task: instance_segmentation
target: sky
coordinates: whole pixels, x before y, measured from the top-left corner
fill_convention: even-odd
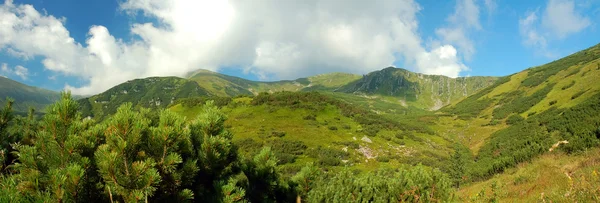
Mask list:
[[[211,1],[199,0],[5,0],[0,6],[0,75],[30,85],[55,90],[70,90],[73,94],[86,95],[97,94],[128,80],[153,76],[182,76],[201,68],[253,80],[268,81],[292,79],[330,72],[344,72],[362,74],[393,66],[427,74],[445,75],[451,77],[482,76],[504,76],[550,62],[599,43],[600,0],[461,0],[449,1],[427,0],[218,0]]]

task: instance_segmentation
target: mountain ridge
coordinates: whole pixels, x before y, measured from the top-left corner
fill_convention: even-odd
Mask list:
[[[0,104],[5,103],[6,97],[10,98],[14,100],[13,107],[16,112],[20,112],[22,113],[27,112],[29,107],[33,107],[36,111],[41,112],[45,111],[46,106],[53,103],[59,99],[60,99],[60,94],[57,92],[33,86],[30,86],[5,77],[0,77]]]

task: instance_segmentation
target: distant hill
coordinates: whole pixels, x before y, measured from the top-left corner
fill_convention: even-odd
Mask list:
[[[41,112],[45,111],[45,107],[50,104],[56,101],[60,98],[60,93],[36,87],[29,86],[10,79],[4,77],[0,77],[0,104],[4,105],[6,98],[9,97],[15,100],[13,107],[16,112],[27,112],[29,107],[32,107],[36,109],[36,111]]]
[[[495,77],[467,77],[451,78],[444,76],[415,73],[401,68],[388,67],[382,70],[372,72],[364,76],[359,80],[354,81],[338,89],[339,92],[396,97],[406,104],[430,110],[437,110],[444,106],[458,101],[494,83],[499,78]]]
[[[157,108],[164,108],[178,99],[183,98],[202,96],[210,95],[207,91],[199,86],[196,82],[185,79],[174,77],[149,77],[151,78],[137,79],[126,82],[116,86],[100,94],[91,97],[78,100],[84,116],[88,116],[100,118],[115,113],[117,109],[122,103],[131,102],[134,107]]]
[[[209,91],[212,94],[218,96],[256,95],[261,92],[297,91],[307,91],[320,90],[331,91],[336,89],[360,78],[361,76],[347,73],[334,73],[322,74],[305,78],[301,78],[294,80],[287,80],[270,82],[254,81],[248,80],[241,78],[222,74],[206,70],[200,70],[190,74],[189,79],[197,82],[202,87]]]

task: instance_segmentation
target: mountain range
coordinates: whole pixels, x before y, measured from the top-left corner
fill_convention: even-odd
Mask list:
[[[508,193],[502,197],[507,201],[518,199],[537,202],[541,193],[559,200],[564,197],[560,192],[578,187],[570,185],[536,187],[544,184],[549,175],[539,175],[540,162],[555,166],[562,164],[548,157],[557,156],[560,161],[576,160],[580,165],[547,169],[554,174],[565,174],[570,181],[575,173],[587,179],[600,163],[589,151],[597,151],[600,144],[600,75],[600,44],[555,61],[503,77],[464,77],[454,78],[416,73],[400,68],[390,67],[363,75],[343,73],[328,73],[300,79],[271,82],[253,81],[204,70],[189,73],[185,78],[173,77],[155,77],[131,80],[116,86],[100,94],[78,100],[83,115],[100,121],[116,112],[121,104],[128,102],[136,108],[169,109],[193,121],[201,112],[203,103],[213,99],[229,117],[225,124],[234,135],[233,139],[243,154],[252,155],[262,146],[271,146],[283,164],[280,170],[294,172],[307,163],[314,162],[327,167],[349,166],[361,170],[398,167],[402,164],[423,164],[450,173],[457,183],[470,183],[458,193],[464,200],[480,195],[474,187],[483,187],[492,180],[503,182]],[[25,111],[28,105],[39,109],[59,99],[59,93],[25,85],[5,78],[0,78],[0,98],[10,97],[17,101],[17,111]],[[457,175],[456,162],[464,167]],[[525,193],[514,192],[521,190],[534,191]],[[526,162],[537,163],[525,166]]]

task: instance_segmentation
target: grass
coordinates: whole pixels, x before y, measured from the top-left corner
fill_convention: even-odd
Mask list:
[[[275,140],[286,142],[300,142],[307,146],[307,151],[313,150],[319,147],[329,148],[333,150],[347,150],[349,157],[346,163],[330,168],[349,167],[361,170],[375,170],[379,168],[393,168],[403,164],[409,164],[413,165],[419,163],[435,167],[442,167],[451,152],[451,142],[436,135],[414,132],[407,132],[413,134],[414,138],[397,139],[393,143],[390,137],[403,132],[399,130],[381,130],[374,136],[368,136],[371,143],[360,140],[366,136],[363,127],[352,118],[343,116],[341,110],[336,106],[329,105],[316,112],[312,109],[298,108],[293,108],[285,106],[251,105],[252,98],[246,97],[237,97],[230,104],[222,108],[228,119],[225,124],[232,133],[234,142],[246,142],[246,147],[239,148],[241,152],[247,156],[256,151],[252,149],[258,146],[267,146]],[[201,106],[191,107],[191,108],[177,104],[170,107],[171,110],[190,119],[194,119],[201,111]],[[309,162],[315,162],[320,161],[304,153],[296,157],[294,162],[283,164],[282,170],[293,170]],[[341,143],[347,143],[367,149],[374,155],[385,159],[367,159],[358,149]],[[331,130],[332,126],[336,126],[337,130]],[[306,116],[308,115],[314,116],[314,119]],[[383,102],[383,106],[388,104]]]
[[[574,193],[577,191],[578,183],[582,184],[587,181],[595,185],[597,189],[600,189],[600,184],[593,182],[594,173],[597,174],[600,167],[600,158],[597,156],[600,152],[597,148],[578,155],[569,155],[559,152],[548,153],[539,157],[528,163],[522,163],[516,168],[512,168],[485,181],[473,183],[460,188],[458,195],[460,201],[469,201],[475,197],[482,189],[486,190],[485,194],[491,194],[490,186],[493,182],[497,182],[501,184],[500,191],[499,202],[539,202],[543,201],[566,202],[572,202],[577,199]],[[564,196],[571,191],[570,196]]]

